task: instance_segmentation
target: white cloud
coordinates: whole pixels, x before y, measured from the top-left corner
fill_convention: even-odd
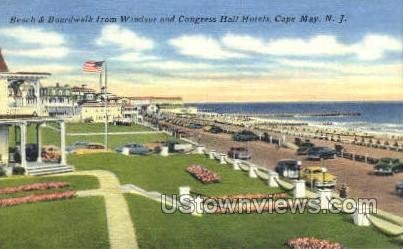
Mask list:
[[[40,28],[13,27],[8,28],[0,28],[0,35],[12,38],[22,43],[36,44],[43,46],[58,46],[62,45],[66,43],[65,39],[63,35],[56,32],[50,31],[45,31],[44,29]]]
[[[142,53],[132,52],[127,52],[129,53],[124,53],[122,54],[111,58],[112,60],[128,62],[136,62],[145,61],[156,60],[159,58],[155,56],[153,56],[143,55]]]
[[[8,49],[4,50],[5,55],[17,56],[35,58],[40,58],[55,59],[62,58],[68,55],[68,54],[70,50],[66,47],[63,46],[59,47],[48,47],[29,49],[8,50]]]
[[[265,41],[261,39],[247,35],[226,34],[222,39],[222,42],[227,48],[239,51],[280,56],[331,56],[354,55],[363,60],[374,60],[382,58],[387,51],[402,51],[402,46],[398,39],[384,35],[368,34],[361,40],[356,43],[350,44],[339,42],[335,36],[323,35],[314,36],[308,39],[293,38],[282,38]]]
[[[99,37],[97,39],[97,45],[102,46],[115,45],[122,49],[125,49],[138,52],[151,49],[154,47],[154,43],[151,39],[141,36],[130,30],[125,28],[119,27],[121,26],[114,24],[104,26]]]
[[[20,66],[14,71],[19,71],[38,72],[49,72],[53,74],[56,73],[69,73],[79,69],[73,66],[60,64],[42,64],[40,65],[26,65]]]
[[[358,58],[365,60],[375,60],[383,57],[385,52],[390,51],[398,51],[402,53],[403,43],[397,39],[384,35],[379,35],[371,34],[366,36],[358,43],[352,46],[352,50],[357,54]]]
[[[213,68],[213,66],[209,64],[205,63],[190,63],[178,61],[157,61],[153,62],[148,62],[137,65],[137,67],[152,68],[166,70],[193,70],[208,69]]]
[[[66,45],[66,41],[64,36],[56,32],[51,31],[47,31],[41,28],[12,27],[10,28],[0,28],[0,36],[8,37],[23,45],[18,45],[18,49],[5,49],[3,53],[13,56],[23,57],[38,58],[43,58],[52,59],[63,58],[69,54],[70,50]]]
[[[179,37],[169,40],[169,44],[175,47],[180,54],[188,56],[206,59],[214,59],[216,60],[234,58],[240,58],[247,57],[246,55],[241,53],[232,51],[225,49],[219,41],[213,38],[202,35],[184,35]]]

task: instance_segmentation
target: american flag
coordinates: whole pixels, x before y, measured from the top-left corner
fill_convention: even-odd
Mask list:
[[[83,66],[83,71],[85,72],[89,72],[98,73],[102,72],[103,64],[104,61],[86,61]]]

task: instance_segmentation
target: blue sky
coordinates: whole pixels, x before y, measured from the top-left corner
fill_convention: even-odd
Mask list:
[[[50,71],[53,75],[47,84],[57,81],[71,85],[84,83],[95,86],[97,81],[95,76],[81,71],[82,62],[91,59],[107,59],[112,90],[119,94],[132,95],[182,95],[186,100],[195,101],[340,100],[403,99],[402,56],[403,5],[401,1],[216,1],[97,1],[13,1],[5,0],[0,11],[0,45],[12,71]],[[41,24],[35,23],[9,24],[11,16],[22,18],[33,16],[37,19],[41,16],[69,17],[86,15],[108,17],[133,16],[157,17],[157,24],[133,23]],[[185,23],[159,23],[159,18],[173,15],[191,17],[219,17],[223,15],[234,16],[270,16],[272,23],[203,23],[199,24]],[[301,15],[319,16],[323,22],[314,24],[299,22]],[[341,24],[324,22],[325,15],[338,17],[345,14],[346,21]],[[286,24],[272,20],[278,15],[296,17],[296,23]]]

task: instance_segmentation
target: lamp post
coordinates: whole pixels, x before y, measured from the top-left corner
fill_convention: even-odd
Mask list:
[[[301,172],[302,162],[301,161],[297,161],[297,166],[298,176],[298,180],[300,180],[301,176]]]

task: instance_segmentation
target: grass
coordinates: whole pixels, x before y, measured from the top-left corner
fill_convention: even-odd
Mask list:
[[[173,138],[163,133],[156,134],[140,134],[108,135],[108,147],[112,149],[127,143],[148,143],[158,141],[165,141]],[[84,124],[68,123],[66,126],[67,132],[78,133],[99,132],[103,132],[103,124]],[[48,127],[41,127],[42,139],[42,145],[53,145],[60,146],[60,136],[58,131]],[[78,136],[70,136],[66,135],[66,145],[70,145],[77,141],[84,141],[98,143],[104,143],[104,135]],[[140,125],[124,126],[112,126],[111,124],[109,132],[138,131],[150,131],[151,129]],[[36,143],[36,129],[34,125],[27,126],[27,143]],[[15,147],[15,132],[14,128],[10,128],[9,137],[10,147]]]
[[[4,208],[0,208],[0,242],[0,248],[57,248],[61,249],[66,248],[109,248],[106,215],[102,197],[93,197],[89,198],[80,198],[68,200],[36,203]]]
[[[124,135],[108,135],[108,148],[113,149],[119,146],[129,143],[138,143],[142,144],[147,143],[159,141],[166,141],[169,137],[168,135],[161,133],[157,134],[146,134]],[[95,135],[93,136],[67,136],[66,141],[67,145],[72,144],[77,141],[83,141],[99,143],[104,144],[104,135]]]
[[[136,224],[136,232],[140,248],[144,249],[149,248],[238,248],[283,248],[283,243],[289,239],[302,236],[312,236],[323,239],[339,242],[347,248],[400,248],[397,244],[393,243],[390,238],[380,233],[371,227],[358,227],[353,224],[351,218],[346,215],[322,214],[249,214],[205,215],[198,217],[187,214],[176,213],[172,214],[163,214],[159,203],[141,197],[127,194],[126,196],[134,224]]]
[[[192,191],[208,195],[217,195],[243,193],[265,193],[280,192],[280,188],[268,188],[267,184],[261,180],[248,178],[246,173],[232,170],[230,165],[224,166],[220,165],[215,161],[209,159],[204,156],[196,155],[175,155],[167,157],[162,157],[158,155],[146,156],[125,156],[114,153],[100,153],[102,154],[82,155],[69,155],[68,162],[73,165],[79,170],[103,169],[112,171],[119,177],[121,184],[126,184],[130,183],[141,187],[149,191],[156,191],[169,194],[178,193],[178,186],[190,186]],[[185,171],[185,168],[192,164],[199,164],[216,172],[221,178],[221,182],[213,184],[203,184]]]
[[[104,124],[102,123],[69,123],[66,125],[66,129],[67,133],[82,133],[99,132],[103,132],[104,130]],[[108,127],[108,131],[111,132],[119,132],[140,131],[152,131],[152,129],[141,125],[135,124],[130,125],[132,126],[119,126],[109,125]]]

